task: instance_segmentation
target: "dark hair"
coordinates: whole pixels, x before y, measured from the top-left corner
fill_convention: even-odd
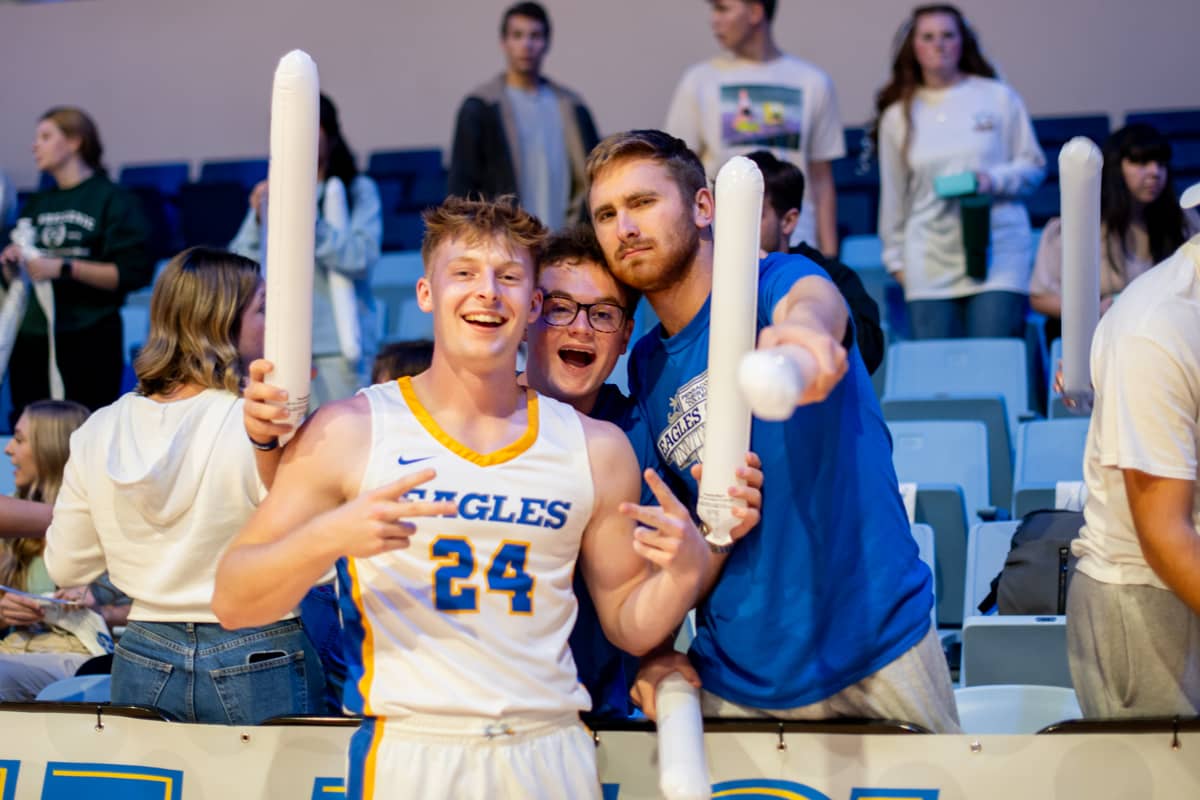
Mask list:
[[[768,22],[773,21],[775,14],[777,5],[776,0],[746,0],[746,2],[755,2],[762,6],[764,10],[764,15]]]
[[[1122,161],[1127,160],[1140,164],[1156,162],[1167,169],[1164,190],[1145,207],[1143,215],[1153,260],[1156,264],[1171,255],[1185,240],[1184,217],[1172,188],[1171,145],[1156,129],[1147,124],[1135,123],[1113,132],[1104,143],[1101,200],[1101,217],[1108,234],[1105,246],[1122,248],[1133,218],[1133,198],[1123,176]],[[1110,263],[1121,264],[1125,260],[1110,258]]]
[[[684,141],[660,130],[640,129],[610,135],[603,140],[589,153],[586,164],[586,172],[589,185],[594,182],[599,172],[612,163],[631,158],[644,158],[660,162],[667,168],[678,187],[685,203],[690,203],[700,189],[708,185],[702,162]]]
[[[640,300],[641,293],[618,280],[608,267],[603,250],[596,237],[593,227],[588,223],[577,223],[549,236],[545,244],[539,263],[539,274],[547,268],[559,265],[575,265],[585,262],[595,263],[612,277],[622,295],[622,305],[631,317]]]
[[[78,154],[86,165],[96,173],[103,175],[108,173],[101,163],[103,148],[97,127],[88,114],[79,108],[67,106],[58,106],[47,110],[38,121],[51,121],[68,138],[80,140]]]
[[[434,345],[433,341],[428,339],[421,339],[387,343],[381,347],[374,360],[371,374],[373,383],[382,383],[392,381],[402,377],[414,376],[428,369],[432,360]]]
[[[782,217],[791,209],[801,210],[805,187],[805,179],[802,171],[793,163],[779,159],[770,152],[765,150],[750,152],[746,157],[757,163],[764,180],[764,192],[767,200],[778,216]]]
[[[500,36],[503,40],[507,33],[507,26],[511,18],[515,16],[525,17],[541,23],[546,40],[550,40],[551,26],[547,12],[540,3],[528,1],[512,4],[503,14],[500,26]]]
[[[337,108],[327,95],[321,92],[319,107],[319,124],[326,136],[329,147],[329,154],[326,170],[327,177],[338,177],[345,186],[348,204],[352,203],[351,184],[359,174],[353,154],[342,135]]]
[[[916,24],[920,17],[933,14],[945,14],[954,17],[960,34],[961,48],[958,68],[962,73],[989,78],[996,78],[996,70],[983,55],[977,37],[960,10],[955,6],[948,4],[933,4],[915,7],[909,19],[899,29],[894,40],[894,55],[890,80],[875,96],[876,115],[871,132],[872,139],[877,145],[879,121],[887,108],[897,101],[902,102],[905,120],[909,123],[902,152],[906,154],[911,137],[911,103],[916,90],[924,81],[915,53],[914,44]]]

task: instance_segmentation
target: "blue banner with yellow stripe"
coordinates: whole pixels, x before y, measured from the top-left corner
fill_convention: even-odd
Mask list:
[[[94,763],[51,762],[47,764],[42,793],[42,800],[77,800],[84,797],[90,800],[181,800],[184,772],[143,766]]]

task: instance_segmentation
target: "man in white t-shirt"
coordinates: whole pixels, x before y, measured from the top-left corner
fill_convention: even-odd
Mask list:
[[[711,180],[729,157],[765,148],[800,167],[805,174],[807,186],[801,216],[792,237],[792,245],[805,241],[815,244],[827,256],[837,255],[836,196],[831,162],[845,155],[845,143],[833,84],[826,72],[807,62],[782,52],[776,45],[771,31],[777,0],[710,0],[713,33],[726,53],[687,68],[674,92],[664,130],[684,140],[701,159]]]
[[[1068,645],[1072,677],[1082,710],[1087,717],[1192,716],[1200,713],[1200,508],[1197,495],[1200,450],[1200,236],[1128,286],[1101,321],[1090,351],[1095,400],[1083,465],[1089,494],[1085,507],[1085,524],[1071,549],[1080,558],[1068,599]]]

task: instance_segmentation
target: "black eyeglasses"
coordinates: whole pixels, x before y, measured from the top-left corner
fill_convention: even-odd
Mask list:
[[[565,327],[572,324],[581,310],[586,311],[586,317],[590,325],[596,332],[611,333],[618,331],[626,319],[626,312],[621,306],[607,302],[587,304],[579,303],[568,297],[551,295],[544,299],[541,317],[550,326]]]

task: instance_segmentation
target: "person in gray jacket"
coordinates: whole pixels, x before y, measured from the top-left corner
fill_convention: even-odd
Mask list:
[[[580,96],[542,76],[542,63],[549,47],[551,24],[544,8],[536,2],[519,2],[505,10],[500,27],[500,39],[507,66],[504,72],[470,92],[458,110],[448,180],[448,194],[493,199],[502,195],[515,194],[524,208],[534,214],[552,230],[584,218],[585,178],[584,165],[586,156],[599,139],[593,119]]]

